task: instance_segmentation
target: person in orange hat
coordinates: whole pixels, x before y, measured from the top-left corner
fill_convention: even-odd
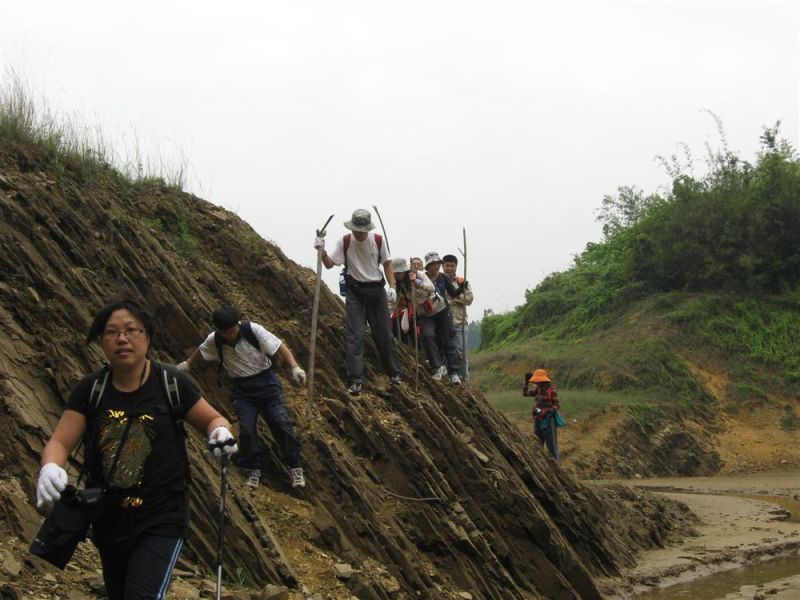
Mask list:
[[[541,443],[545,444],[557,463],[560,459],[557,438],[557,428],[563,425],[563,420],[558,412],[560,407],[557,393],[545,369],[537,369],[532,373],[526,373],[523,389],[523,396],[536,398],[532,411],[532,416],[534,423],[534,432]]]

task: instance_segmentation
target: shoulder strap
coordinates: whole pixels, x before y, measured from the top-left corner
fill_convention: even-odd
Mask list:
[[[240,330],[242,337],[256,349],[261,352],[262,350],[259,342],[252,329],[252,323],[247,320],[241,320],[240,323]]]
[[[378,265],[380,266],[381,263],[380,256],[382,245],[383,240],[381,235],[375,232],[374,237],[377,245],[378,251]]]
[[[347,255],[351,240],[351,234],[349,233],[343,237],[343,246],[344,264],[345,272],[347,269]]]
[[[166,398],[171,412],[175,420],[179,420],[178,415],[181,408],[180,392],[178,384],[177,368],[171,365],[161,364],[154,361],[152,366],[161,371],[161,379],[165,393]]]
[[[108,364],[105,364],[99,371],[95,372],[96,376],[92,384],[87,405],[87,408],[91,411],[96,411],[99,405],[106,388],[108,381],[110,372],[110,368]]]

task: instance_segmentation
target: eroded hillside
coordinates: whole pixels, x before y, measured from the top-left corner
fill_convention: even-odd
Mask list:
[[[416,394],[408,384],[387,391],[385,378],[371,371],[367,375],[367,393],[353,400],[342,383],[344,306],[325,288],[322,297],[317,341],[316,395],[310,418],[306,415],[305,390],[294,388],[281,370],[289,404],[301,432],[309,486],[301,493],[289,491],[285,472],[266,428],[262,432],[270,452],[264,455],[265,484],[253,494],[234,476],[225,535],[228,581],[259,588],[268,583],[284,584],[305,594],[347,599],[475,598],[501,600],[529,598],[600,598],[593,577],[615,573],[633,561],[636,549],[665,541],[671,526],[664,514],[670,507],[623,489],[603,493],[576,483],[478,394],[467,388],[422,379]],[[158,324],[153,340],[158,360],[178,362],[210,329],[211,309],[225,302],[234,304],[285,339],[306,365],[314,275],[291,261],[234,214],[195,197],[158,184],[132,183],[107,168],[71,161],[43,149],[0,140],[0,489],[8,549],[18,551],[32,536],[41,520],[31,507],[42,442],[50,435],[70,388],[85,373],[100,365],[99,350],[83,345],[83,338],[93,312],[109,297],[124,291],[142,300]],[[191,435],[193,524],[180,569],[209,576],[214,559],[218,467],[204,451],[203,439]],[[73,569],[66,576],[24,553],[22,571],[0,573],[6,591],[34,585],[43,598],[58,587],[71,572],[70,584],[89,592],[93,577],[77,578]],[[209,368],[198,376],[208,400],[232,416],[225,389],[217,386],[215,368]],[[349,579],[336,579],[334,563],[348,563],[356,569]],[[86,548],[77,561],[78,575],[95,567]],[[412,371],[412,356],[402,355],[405,372]]]

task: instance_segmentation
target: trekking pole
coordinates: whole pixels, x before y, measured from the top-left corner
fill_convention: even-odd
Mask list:
[[[317,254],[316,277],[312,310],[311,331],[309,349],[308,379],[307,384],[308,393],[307,398],[307,416],[308,426],[311,427],[312,409],[313,405],[314,387],[315,360],[316,340],[318,320],[319,301],[321,286],[322,262],[323,249],[318,249]],[[334,216],[332,213],[321,229],[316,231],[318,237],[324,237],[326,228]]]
[[[419,342],[418,337],[419,333],[417,327],[417,315],[416,292],[416,271],[409,271],[409,277],[413,272],[414,278],[410,283],[411,284],[412,306],[412,324],[414,333],[415,367],[415,385],[414,389],[415,393],[418,391],[419,373]]]
[[[383,234],[384,239],[386,243],[387,253],[391,255],[390,247],[388,237],[386,233],[385,227],[383,222],[379,211],[376,205],[373,205],[372,207],[376,214],[380,223]],[[396,317],[396,333],[398,342],[402,341],[401,334],[400,323],[400,319]],[[396,316],[397,316],[396,310],[395,312]]]
[[[209,444],[208,447],[212,452],[216,449],[220,449],[221,473],[219,511],[218,536],[217,557],[217,565],[216,600],[221,600],[222,571],[223,561],[223,537],[225,513],[225,498],[227,487],[227,473],[229,462],[229,454],[222,448],[215,444]],[[232,438],[223,443],[225,445],[232,445],[236,443]]]
[[[467,357],[466,330],[468,326],[466,307],[466,302],[464,299],[464,321],[462,325],[461,337],[462,339],[462,366],[461,370],[466,378],[467,373]],[[462,227],[463,245],[463,250],[459,250],[463,257],[464,261],[464,282],[467,283],[467,244],[465,227]],[[461,295],[464,296],[466,292]]]

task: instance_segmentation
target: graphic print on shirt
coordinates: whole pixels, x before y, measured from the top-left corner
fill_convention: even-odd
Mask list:
[[[146,414],[128,416],[124,410],[109,410],[99,417],[97,432],[97,447],[102,458],[103,479],[107,488],[126,489],[141,486],[144,475],[145,460],[150,456],[155,435],[153,416]],[[109,477],[129,418],[132,419],[126,440],[122,446],[122,451],[111,479]]]

